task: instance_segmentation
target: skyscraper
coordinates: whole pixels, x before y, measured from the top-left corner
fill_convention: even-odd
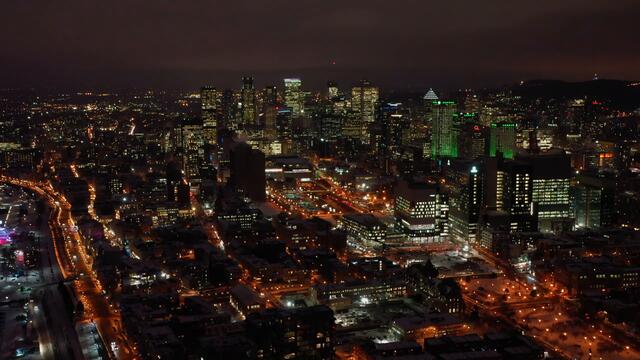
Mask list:
[[[457,143],[458,139],[458,117],[456,103],[453,101],[446,101],[436,100],[432,102],[432,138],[431,145],[432,157],[457,157],[458,153]]]
[[[352,88],[351,99],[351,105],[352,109],[360,123],[358,124],[360,127],[361,135],[360,139],[363,141],[367,141],[369,137],[369,126],[375,121],[375,115],[376,105],[379,99],[379,91],[377,87],[372,86],[370,82],[366,80],[361,80],[358,85]]]
[[[201,96],[201,113],[203,125],[204,139],[205,144],[215,146],[217,145],[217,132],[220,101],[220,95],[216,88],[210,86],[201,88],[200,98]]]
[[[256,96],[253,77],[243,77],[242,81],[241,98],[241,112],[242,124],[246,129],[246,127],[255,126],[257,117],[256,100]]]
[[[484,184],[484,196],[485,204],[488,209],[494,209],[505,214],[508,218],[509,232],[528,232],[537,231],[538,225],[538,216],[537,207],[533,200],[533,179],[531,166],[527,162],[512,160],[505,160],[501,155],[494,158],[485,158],[483,165],[485,175]]]
[[[589,173],[581,173],[576,176],[576,182],[572,189],[573,206],[575,217],[575,224],[576,228],[590,228],[592,229],[611,226],[613,223],[615,211],[615,174],[603,172],[593,172]]]
[[[486,129],[481,126],[475,114],[469,113],[461,113],[460,116],[464,119],[464,123],[460,125],[460,129],[458,137],[458,153],[459,157],[469,159],[476,159],[485,155],[486,153],[486,143],[485,139],[486,135]]]
[[[236,185],[240,189],[244,192],[245,197],[257,202],[264,202],[266,199],[265,154],[257,149],[252,149],[251,146],[245,143],[239,143],[230,149],[230,165],[231,173],[230,181]]]
[[[521,153],[516,156],[517,160],[527,163],[532,169],[532,199],[537,205],[539,213],[539,231],[554,231],[570,230],[573,226],[574,221],[571,201],[570,196],[570,183],[573,176],[569,157],[562,149],[551,149],[550,151],[537,153],[535,152]]]
[[[301,88],[302,86],[302,81],[298,78],[284,78],[285,96],[285,103],[287,107],[291,108],[293,118],[301,116],[304,112],[304,95]]]
[[[466,243],[476,243],[476,238],[478,234],[478,226],[480,213],[483,203],[483,187],[482,170],[480,162],[458,160],[451,162],[451,165],[446,168],[446,183],[445,188],[449,198],[449,217],[451,228],[451,239]]]
[[[495,157],[497,152],[501,152],[504,158],[513,159],[516,151],[516,123],[501,122],[499,123],[491,123],[490,128],[489,155]]]
[[[276,120],[278,111],[277,100],[277,88],[274,86],[268,86],[264,88],[263,99],[263,113],[265,136],[270,142],[276,139]]]
[[[181,145],[183,152],[183,170],[187,180],[191,186],[193,188],[198,186],[201,180],[200,173],[200,168],[205,162],[204,137],[203,126],[201,122],[193,120],[185,121],[181,124]]]
[[[328,81],[327,86],[327,99],[331,100],[339,96],[339,91],[337,83],[333,81]]]
[[[403,143],[403,134],[409,130],[408,118],[404,117],[401,110],[402,104],[398,103],[387,103],[380,106],[378,113],[380,129],[381,141],[377,144],[379,148],[379,152],[383,157],[388,158],[399,156],[399,149]]]

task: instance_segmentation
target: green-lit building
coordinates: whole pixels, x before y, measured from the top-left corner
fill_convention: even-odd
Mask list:
[[[502,122],[500,123],[492,123],[490,127],[489,157],[495,157],[497,152],[501,152],[506,159],[513,159],[516,151],[516,123]]]
[[[442,157],[458,157],[458,127],[460,122],[455,101],[446,101],[436,100],[432,102],[432,123],[431,150],[433,158]]]

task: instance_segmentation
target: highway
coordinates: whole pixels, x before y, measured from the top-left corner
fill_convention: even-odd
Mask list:
[[[126,360],[137,358],[134,345],[127,337],[123,330],[119,311],[105,294],[91,266],[93,260],[87,253],[70,211],[71,207],[64,196],[52,188],[50,184],[24,180],[0,177],[0,182],[5,182],[28,189],[42,196],[54,210],[49,224],[51,228],[53,251],[62,279],[73,279],[73,286],[78,297],[84,306],[84,313],[80,322],[94,322],[109,354],[110,358]]]

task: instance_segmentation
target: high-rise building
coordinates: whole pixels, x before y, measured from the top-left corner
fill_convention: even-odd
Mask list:
[[[398,184],[395,190],[395,207],[394,211],[396,222],[396,227],[400,229],[405,235],[408,242],[417,243],[438,243],[444,241],[448,236],[448,206],[446,194],[441,193],[439,186],[434,183],[418,182],[411,180],[401,180]]]
[[[263,93],[263,106],[275,106],[278,104],[278,100],[277,87],[272,85],[269,85],[264,88]]]
[[[327,86],[327,99],[331,100],[339,96],[340,95],[337,83],[333,81],[328,81]]]
[[[256,149],[252,149],[251,146],[245,143],[238,143],[230,149],[230,166],[231,172],[230,181],[243,191],[246,197],[257,202],[262,202],[266,201],[266,194],[265,157],[264,153]]]
[[[328,106],[321,111],[315,112],[313,116],[313,121],[315,128],[314,144],[316,149],[321,156],[329,156],[335,154],[337,142],[342,138],[342,133],[344,118],[341,114],[334,112],[331,107]]]
[[[277,87],[273,86],[268,86],[264,88],[263,97],[263,113],[265,136],[269,141],[274,141],[276,138],[276,120],[278,112]]]
[[[473,244],[477,242],[479,217],[483,204],[483,182],[482,175],[483,173],[480,161],[458,160],[454,160],[446,169],[446,181],[444,187],[448,195],[449,201],[449,210],[450,234],[452,240]]]
[[[372,86],[370,82],[366,80],[361,80],[358,85],[352,88],[351,97],[351,107],[356,116],[359,120],[359,124],[361,131],[361,140],[366,142],[369,138],[369,126],[374,122],[376,106],[379,99],[379,88]]]
[[[256,125],[257,113],[256,95],[255,90],[254,81],[253,77],[243,77],[242,81],[241,98],[240,106],[241,112],[242,124],[245,128],[250,127]]]
[[[574,221],[570,193],[570,185],[573,175],[570,163],[570,158],[562,149],[553,149],[547,152],[530,152],[517,154],[516,159],[528,163],[532,171],[532,201],[537,204],[539,220],[539,231],[548,232],[554,232],[570,230],[573,226]]]
[[[229,89],[225,89],[222,93],[220,103],[221,101],[220,115],[221,113],[221,124],[219,124],[220,128],[226,128],[232,130],[237,130],[239,127],[239,122],[237,118],[238,106],[236,97],[233,90]]]
[[[390,158],[399,156],[399,150],[403,143],[404,135],[409,129],[408,119],[404,115],[401,110],[402,103],[386,103],[381,105],[378,114],[380,119],[379,123],[380,127],[381,141],[377,142],[379,152],[383,157]]]
[[[490,127],[489,152],[489,156],[495,157],[497,152],[502,153],[504,158],[509,159],[513,159],[516,151],[516,123],[501,122],[499,123],[492,123]]]
[[[220,102],[220,95],[216,88],[208,86],[202,88],[200,93],[201,103],[201,113],[203,125],[204,139],[206,145],[217,146],[217,132],[219,112]]]
[[[589,228],[593,229],[611,226],[613,223],[615,212],[615,177],[614,173],[598,172],[591,173],[581,173],[576,176],[576,182],[572,189],[573,206],[575,217],[575,228]]]
[[[538,218],[537,207],[533,200],[533,179],[531,166],[526,162],[511,160],[504,160],[501,155],[494,158],[485,158],[483,163],[484,175],[484,199],[487,209],[494,209],[505,214],[508,220],[508,231],[513,232],[528,232],[537,231],[538,225]]]
[[[464,113],[460,115],[464,118],[470,118],[472,121],[466,121],[461,125],[458,140],[459,157],[467,159],[476,159],[485,155],[486,153],[486,129],[476,121],[474,121],[475,116],[469,116],[473,114]]]
[[[200,173],[200,169],[205,161],[204,138],[203,126],[202,122],[194,120],[184,121],[181,125],[181,146],[183,153],[183,169],[186,179],[192,187],[197,187],[201,180]]]
[[[282,145],[282,153],[289,153],[291,149],[292,136],[293,122],[293,118],[291,109],[287,107],[279,108],[277,113],[275,125],[276,125],[276,135],[278,140]]]
[[[290,108],[292,112],[292,117],[297,117],[301,116],[304,112],[304,95],[302,91],[302,81],[298,78],[284,78],[285,96],[284,94],[286,106]]]
[[[432,134],[431,149],[433,158],[442,157],[458,157],[458,152],[457,144],[458,140],[458,130],[459,122],[456,103],[453,101],[446,101],[436,100],[432,102]]]

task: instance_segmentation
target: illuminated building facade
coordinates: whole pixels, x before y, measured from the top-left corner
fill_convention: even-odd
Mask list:
[[[183,171],[187,181],[188,181],[192,188],[196,187],[201,182],[200,169],[205,162],[204,137],[203,126],[201,122],[190,121],[182,124],[181,129],[181,144],[183,151]]]
[[[358,85],[353,87],[351,93],[351,106],[352,110],[360,121],[361,140],[367,141],[369,137],[369,126],[375,121],[375,111],[379,98],[379,88],[372,86],[370,82],[366,80],[362,80]]]
[[[574,220],[570,192],[570,187],[573,174],[570,163],[570,158],[563,150],[553,149],[549,151],[537,153],[533,152],[518,154],[516,160],[524,161],[529,165],[532,171],[532,200],[537,206],[539,221],[538,230],[545,232],[557,232],[572,229]]]
[[[458,129],[459,121],[457,111],[457,104],[453,101],[444,101],[436,100],[431,103],[432,115],[431,149],[433,158],[442,157],[458,157]]]
[[[444,241],[448,235],[448,215],[449,209],[445,194],[441,194],[437,184],[417,182],[401,180],[396,189],[396,197],[394,213],[396,220],[396,227],[400,229],[405,235],[408,242],[417,243],[436,243]]]
[[[292,112],[292,117],[297,117],[301,116],[304,112],[304,94],[302,91],[302,83],[301,79],[297,78],[285,78],[284,81],[285,94],[284,94],[286,106],[290,108]]]
[[[516,124],[514,123],[500,122],[502,123],[492,123],[490,127],[489,152],[489,156],[495,157],[497,152],[502,153],[504,158],[509,159],[513,159],[516,151]]]
[[[219,93],[215,87],[203,87],[200,92],[201,104],[201,114],[203,126],[204,138],[205,145],[217,146],[218,109],[219,107]]]
[[[245,128],[255,125],[257,117],[256,100],[256,95],[255,90],[254,81],[253,77],[243,77],[242,81],[241,98],[240,106],[242,123]]]
[[[384,244],[386,237],[386,226],[375,217],[369,214],[349,214],[343,216],[338,226],[347,232],[349,244],[357,248],[370,248],[379,247]]]
[[[533,178],[531,166],[526,162],[511,160],[505,160],[501,156],[494,158],[484,158],[485,185],[484,196],[486,207],[507,214],[508,220],[508,231],[513,232],[528,232],[537,231],[538,223],[537,207],[533,199]]]

